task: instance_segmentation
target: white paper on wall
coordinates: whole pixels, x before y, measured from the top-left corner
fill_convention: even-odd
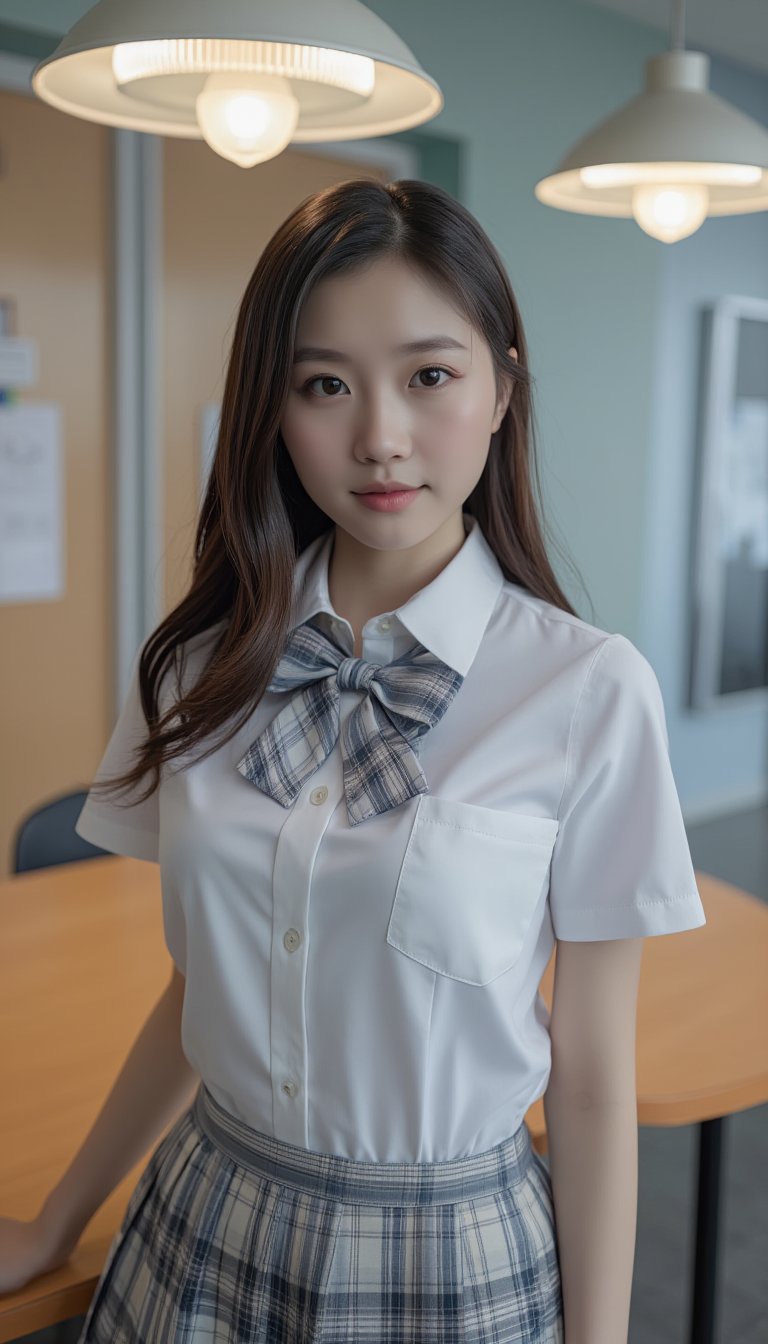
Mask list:
[[[62,417],[60,404],[0,404],[0,601],[8,603],[60,599],[65,591],[63,542],[64,520],[62,453]]]

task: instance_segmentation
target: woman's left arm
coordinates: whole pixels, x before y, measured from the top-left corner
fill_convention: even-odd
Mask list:
[[[565,1344],[627,1344],[636,1234],[637,1181],[636,1012],[643,938],[584,942],[557,941],[551,1016],[552,1064],[544,1105],[563,1298]]]

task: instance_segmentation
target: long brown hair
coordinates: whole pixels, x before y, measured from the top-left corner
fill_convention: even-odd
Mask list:
[[[192,581],[186,594],[146,640],[139,658],[140,699],[148,730],[131,770],[92,786],[94,793],[133,790],[150,770],[150,787],[131,801],[147,799],[160,783],[162,765],[233,723],[195,759],[207,757],[240,729],[266,691],[289,634],[295,562],[299,553],[334,522],[304,491],[278,429],[290,384],[295,335],[303,303],[320,279],[367,265],[375,256],[393,255],[417,266],[457,304],[491,350],[497,390],[513,382],[508,410],[491,440],[486,466],[462,509],[476,518],[507,579],[575,616],[550,567],[539,515],[541,491],[535,445],[532,379],[519,309],[501,258],[475,217],[446,191],[425,181],[356,179],[330,186],[306,198],[278,228],[258,260],[240,304],[226,376],[215,455],[196,530]],[[160,716],[157,689],[171,663],[179,670],[185,643],[222,622],[223,628],[195,685],[183,691],[177,680],[178,699]],[[509,346],[517,347],[517,362],[508,355]]]

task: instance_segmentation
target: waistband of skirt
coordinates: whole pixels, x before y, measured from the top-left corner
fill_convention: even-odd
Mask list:
[[[532,1159],[533,1143],[524,1120],[513,1135],[486,1151],[455,1159],[435,1162],[376,1162],[351,1159],[343,1156],[305,1149],[256,1130],[224,1109],[202,1081],[192,1104],[193,1118],[212,1143],[241,1166],[272,1180],[330,1199],[356,1203],[411,1205],[449,1203],[482,1197],[519,1184],[525,1177]]]

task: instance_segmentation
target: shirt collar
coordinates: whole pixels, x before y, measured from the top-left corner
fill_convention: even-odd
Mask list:
[[[461,549],[435,578],[390,614],[421,644],[462,676],[466,676],[475,657],[504,581],[503,572],[475,517],[464,512],[463,517],[467,534]],[[294,603],[290,630],[319,612],[335,615],[328,589],[328,569],[334,531],[332,527],[313,541],[297,558],[294,573]]]

